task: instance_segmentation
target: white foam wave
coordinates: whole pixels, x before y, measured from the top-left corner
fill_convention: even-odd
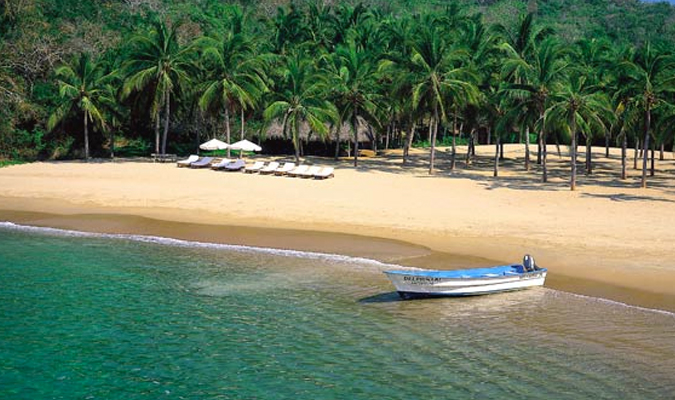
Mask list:
[[[591,296],[569,292],[546,288],[547,289],[558,293],[562,293],[585,300],[598,302],[610,305],[623,307],[628,308],[639,311],[656,313],[665,315],[675,317],[675,312],[670,311],[633,305],[614,300],[598,297]]]
[[[156,236],[128,234],[95,233],[55,228],[24,225],[6,221],[0,221],[0,228],[22,231],[63,236],[101,238],[123,240],[128,240],[145,243],[191,248],[200,248],[219,249],[244,253],[266,254],[280,256],[338,262],[360,266],[368,266],[383,270],[393,269],[420,270],[420,268],[403,266],[361,257],[356,257],[337,254],[251,246],[243,245],[222,244],[206,242],[192,241]],[[675,317],[675,313],[670,311],[632,305],[613,300],[568,292],[547,288],[549,290],[585,299],[647,312],[652,312]]]
[[[123,240],[129,240],[138,242],[179,247],[219,249],[243,253],[270,254],[269,255],[337,262],[362,266],[369,266],[381,269],[395,269],[418,270],[419,268],[402,266],[383,262],[369,258],[349,256],[337,254],[274,248],[241,245],[223,244],[207,242],[191,241],[157,236],[129,234],[96,233],[46,227],[41,227],[17,224],[12,222],[2,221],[0,227],[5,229],[63,236],[101,238]]]

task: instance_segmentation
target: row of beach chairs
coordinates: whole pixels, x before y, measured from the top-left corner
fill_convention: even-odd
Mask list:
[[[242,171],[248,173],[258,173],[262,175],[270,175],[296,177],[307,178],[324,179],[334,177],[334,167],[328,167],[301,165],[296,166],[296,164],[292,162],[281,163],[274,161],[267,163],[262,161],[258,161],[251,165],[247,166],[244,160],[240,159],[232,160],[226,158],[218,160],[212,157],[201,157],[192,155],[187,159],[176,162],[178,167],[202,168],[210,168],[215,170],[236,171]]]

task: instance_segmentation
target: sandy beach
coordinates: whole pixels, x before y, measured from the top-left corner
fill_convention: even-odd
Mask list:
[[[357,169],[347,160],[308,158],[308,162],[336,167],[335,178],[322,181],[191,169],[139,160],[84,162],[44,162],[0,168],[0,220],[35,225],[101,232],[141,233],[205,241],[309,250],[363,256],[419,267],[458,268],[519,261],[525,252],[535,256],[539,264],[550,269],[547,287],[625,302],[631,304],[675,311],[675,262],[672,257],[672,225],[675,220],[675,160],[670,152],[657,165],[657,172],[646,189],[639,189],[639,171],[633,170],[631,158],[628,181],[619,180],[619,151],[614,148],[610,159],[604,158],[604,149],[594,149],[595,171],[586,177],[581,163],[578,191],[568,190],[568,158],[556,156],[554,145],[550,149],[551,183],[541,184],[539,166],[526,173],[522,164],[522,146],[509,145],[500,178],[492,178],[491,155],[494,147],[479,146],[478,160],[469,166],[459,163],[457,171],[449,171],[449,149],[439,149],[437,174],[429,176],[426,169],[426,152],[416,151],[411,165],[402,168],[399,154],[363,158]],[[285,158],[253,157],[249,161]]]

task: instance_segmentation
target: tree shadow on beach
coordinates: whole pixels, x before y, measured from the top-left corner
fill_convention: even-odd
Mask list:
[[[542,183],[543,168],[537,161],[536,148],[532,148],[530,170],[526,172],[524,153],[521,146],[516,144],[506,148],[505,159],[499,160],[499,176],[493,177],[494,161],[493,147],[479,146],[483,148],[467,163],[466,148],[459,146],[456,153],[454,170],[452,167],[452,148],[438,148],[436,154],[434,174],[429,176],[429,148],[412,148],[407,161],[404,165],[401,149],[379,151],[377,156],[367,156],[359,157],[358,167],[353,167],[353,158],[343,156],[337,161],[331,158],[310,156],[305,158],[305,162],[311,164],[328,164],[338,168],[351,169],[358,173],[382,172],[392,174],[413,176],[419,179],[467,179],[475,182],[486,190],[498,190],[503,189],[545,192],[561,192],[570,190],[570,170],[569,155],[567,151],[549,151],[547,159],[548,182]],[[628,158],[627,179],[621,180],[621,155],[615,154],[605,157],[604,148],[593,148],[592,174],[586,174],[585,153],[580,151],[577,166],[577,190],[582,191],[586,188],[595,187],[622,190],[640,189],[641,177],[641,169],[633,169],[633,158]],[[648,188],[662,191],[664,195],[675,195],[675,160],[667,156],[666,159],[657,161],[656,175],[648,177]],[[615,196],[616,201],[626,201],[630,196],[620,198]]]
[[[583,193],[582,197],[592,198],[607,199],[614,201],[620,202],[635,201],[645,201],[643,200],[658,202],[675,203],[675,200],[667,199],[658,197],[650,196],[644,196],[630,195],[622,193],[608,194],[599,194]]]

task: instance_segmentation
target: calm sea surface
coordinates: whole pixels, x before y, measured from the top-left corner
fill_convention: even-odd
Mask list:
[[[169,240],[83,235],[47,230],[27,229],[0,222],[0,399],[485,399],[675,399],[675,314],[640,309],[542,288],[484,297],[407,301],[399,301],[382,271],[388,267],[374,261],[294,252],[282,253],[224,246],[209,246]]]

